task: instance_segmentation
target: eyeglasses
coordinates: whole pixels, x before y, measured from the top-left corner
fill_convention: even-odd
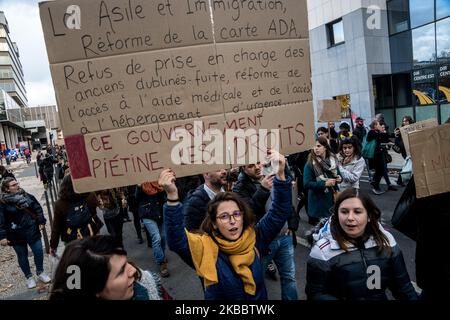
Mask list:
[[[241,220],[243,215],[242,212],[238,211],[236,211],[231,214],[227,213],[222,213],[217,216],[217,220],[218,219],[223,223],[229,222],[231,221],[231,217],[233,217],[235,221],[237,221]]]

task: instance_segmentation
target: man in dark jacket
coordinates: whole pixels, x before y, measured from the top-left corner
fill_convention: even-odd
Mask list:
[[[203,174],[205,182],[187,196],[184,205],[184,222],[185,226],[188,231],[197,230],[200,226],[207,214],[207,203],[219,192],[225,192],[224,187],[227,183],[226,178],[226,169]]]
[[[241,167],[241,171],[238,177],[238,180],[232,191],[238,194],[251,208],[258,220],[266,213],[265,205],[270,195],[270,190],[272,186],[274,176],[269,176],[265,177],[264,176],[260,183],[261,176],[261,164],[252,164]]]
[[[51,281],[50,277],[44,273],[43,258],[44,258],[40,232],[45,226],[46,220],[45,220],[42,208],[35,197],[21,189],[18,182],[14,179],[9,177],[3,180],[1,185],[2,193],[0,197],[0,245],[4,246],[8,245],[12,246],[16,253],[18,258],[18,263],[26,278],[26,284],[29,289],[36,287],[36,283],[33,278],[28,259],[28,253],[27,244],[32,249],[36,266],[37,276],[42,282],[47,283]]]
[[[364,119],[360,118],[362,117],[357,117],[355,121],[356,123],[356,125],[353,131],[353,133],[358,139],[361,144],[363,143],[364,138],[366,135],[367,134],[367,130],[365,126],[364,125]]]
[[[42,173],[43,177],[43,181],[44,187],[47,187],[47,183],[52,181],[54,174],[54,169],[53,164],[59,163],[58,162],[51,154],[47,152],[47,153],[40,163],[39,168],[40,173]]]

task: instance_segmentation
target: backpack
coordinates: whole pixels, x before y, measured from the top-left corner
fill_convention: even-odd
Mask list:
[[[68,211],[66,218],[66,228],[65,241],[69,242],[78,239],[82,239],[86,237],[92,236],[98,233],[101,228],[103,224],[100,220],[96,215],[93,217],[87,205],[85,200],[80,201],[71,203],[70,209]]]

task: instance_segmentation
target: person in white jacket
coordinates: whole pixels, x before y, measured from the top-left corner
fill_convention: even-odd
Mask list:
[[[361,155],[361,149],[360,144],[356,137],[352,135],[352,137],[345,139],[341,141],[338,155],[339,169],[342,178],[342,182],[340,185],[340,189],[344,190],[345,189],[352,188],[359,189],[359,183],[363,170],[364,172],[365,164],[364,158]]]

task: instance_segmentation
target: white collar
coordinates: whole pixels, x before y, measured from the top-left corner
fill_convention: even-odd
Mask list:
[[[211,200],[215,197],[216,193],[211,189],[208,187],[206,183],[204,185],[204,189],[208,195],[208,196]],[[222,186],[220,192],[225,192],[224,188]]]

